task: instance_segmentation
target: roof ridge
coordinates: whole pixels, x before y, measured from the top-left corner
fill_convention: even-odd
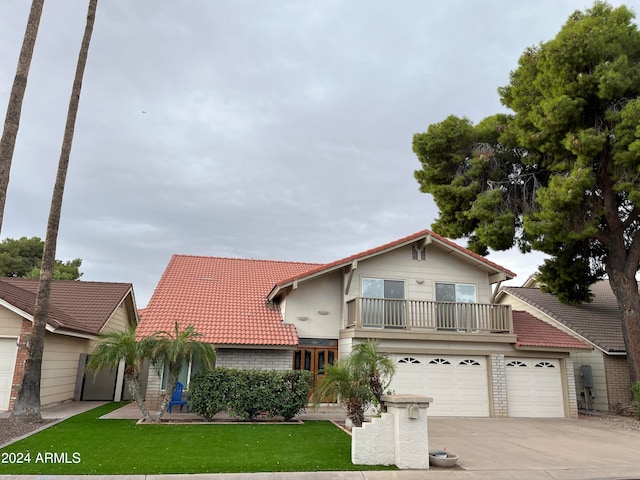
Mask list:
[[[98,281],[75,279],[52,279],[52,283],[61,283],[90,284],[94,284],[123,285],[132,286],[132,282],[120,282],[102,281]],[[0,277],[0,281],[10,283],[13,281],[24,282],[30,281],[31,282],[39,282],[40,280],[36,278],[14,277]]]
[[[263,259],[257,258],[235,257],[208,255],[177,254],[173,254],[172,257],[204,258],[208,259],[231,260],[248,261],[259,262],[282,263],[302,265],[317,265],[315,266],[325,265],[325,263],[319,262],[309,262],[299,261],[283,260]]]
[[[469,256],[486,265],[506,273],[515,277],[515,273],[476,253],[428,229],[424,229],[414,233],[359,252],[327,263],[321,264],[310,270],[294,276],[283,279],[276,284],[276,288],[295,280],[303,278],[308,275],[322,272],[327,269],[334,268],[338,266],[392,249],[411,242],[426,236],[432,237],[451,248],[459,252]]]

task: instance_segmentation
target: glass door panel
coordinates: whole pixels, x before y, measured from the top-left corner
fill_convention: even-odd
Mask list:
[[[404,299],[404,281],[392,280],[384,280],[385,315],[385,327],[390,328],[403,328],[405,325],[405,306],[403,301],[399,301]]]

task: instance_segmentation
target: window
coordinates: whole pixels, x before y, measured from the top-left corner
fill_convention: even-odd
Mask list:
[[[426,260],[426,247],[421,248],[423,249],[418,249],[415,243],[412,247],[412,259],[415,260]]]
[[[404,280],[393,280],[370,278],[362,278],[362,322],[365,327],[403,328],[405,324],[404,311],[405,313],[404,297]]]
[[[187,389],[189,384],[192,377],[202,369],[202,365],[199,360],[195,359],[187,363],[184,363],[178,376],[178,381],[183,384],[184,388]],[[166,390],[166,386],[168,377],[168,364],[164,363],[162,375],[161,386],[161,390]]]
[[[451,329],[466,330],[468,326],[473,329],[477,329],[477,320],[474,307],[470,305],[464,305],[464,303],[476,303],[476,287],[472,284],[440,283],[435,283],[435,301],[445,303],[437,305],[437,312],[438,328],[443,329]]]
[[[534,366],[536,367],[534,368],[556,368],[554,367],[556,366],[549,362],[543,361],[544,362],[540,362]]]
[[[429,364],[438,365],[450,365],[451,363],[447,360],[443,358],[435,358],[430,361]]]
[[[505,366],[509,367],[527,367],[527,365],[523,362],[515,360],[510,362]]]
[[[397,362],[400,364],[419,364],[422,363],[418,360],[412,357],[404,357]]]
[[[465,359],[461,361],[460,360],[459,365],[464,366],[480,366],[480,364],[478,361],[471,359]]]

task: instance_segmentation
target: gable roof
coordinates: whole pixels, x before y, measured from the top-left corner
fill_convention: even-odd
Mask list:
[[[312,278],[316,276],[325,274],[335,270],[349,265],[356,261],[361,261],[416,242],[424,240],[427,244],[434,241],[442,247],[447,248],[452,253],[464,258],[465,260],[496,274],[503,274],[504,281],[513,278],[517,275],[505,268],[429,230],[425,229],[413,234],[362,252],[323,265],[278,281],[269,294],[268,299],[273,300],[282,289],[296,282]]]
[[[202,336],[201,340],[218,345],[257,345],[294,346],[298,344],[298,337],[294,326],[283,322],[279,311],[268,308],[265,298],[275,283],[282,278],[290,277],[319,266],[311,263],[180,255],[173,255],[146,308],[137,329],[138,336],[146,336],[160,330],[173,330],[176,320],[182,328],[192,324]]]
[[[514,332],[517,336],[516,347],[533,347],[537,349],[541,347],[580,349],[589,349],[593,348],[577,338],[539,319],[527,312],[514,310],[513,313],[513,324]]]
[[[92,335],[98,335],[115,310],[126,296],[132,292],[132,285],[128,283],[92,282],[65,280],[53,280],[51,287],[49,313],[47,322],[51,330],[61,330]],[[1,277],[0,282],[0,302],[4,303],[6,307],[31,320],[35,314],[35,309],[39,280],[8,277]]]
[[[561,303],[553,294],[543,292],[538,288],[514,287],[504,287],[501,291],[525,302],[576,333],[607,353],[626,353],[623,337],[621,313],[614,295],[607,280],[603,280],[592,285],[593,301],[579,305],[570,305]]]
[[[270,308],[268,301],[273,300],[279,291],[299,280],[308,279],[330,272],[347,265],[422,240],[427,244],[434,241],[454,254],[461,256],[490,273],[506,279],[515,277],[514,273],[428,230],[423,230],[414,234],[357,254],[326,264],[183,255],[173,255],[141,317],[137,330],[138,336],[146,336],[158,331],[173,330],[176,320],[182,328],[192,324],[202,336],[201,340],[218,345],[248,345],[297,346],[298,338],[294,325],[284,323],[279,311]]]

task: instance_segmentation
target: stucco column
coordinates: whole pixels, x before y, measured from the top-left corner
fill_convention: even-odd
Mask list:
[[[394,443],[395,465],[401,469],[429,469],[429,454],[427,409],[433,400],[431,397],[415,395],[382,395],[381,400],[387,408],[387,413],[392,414],[394,425]]]

